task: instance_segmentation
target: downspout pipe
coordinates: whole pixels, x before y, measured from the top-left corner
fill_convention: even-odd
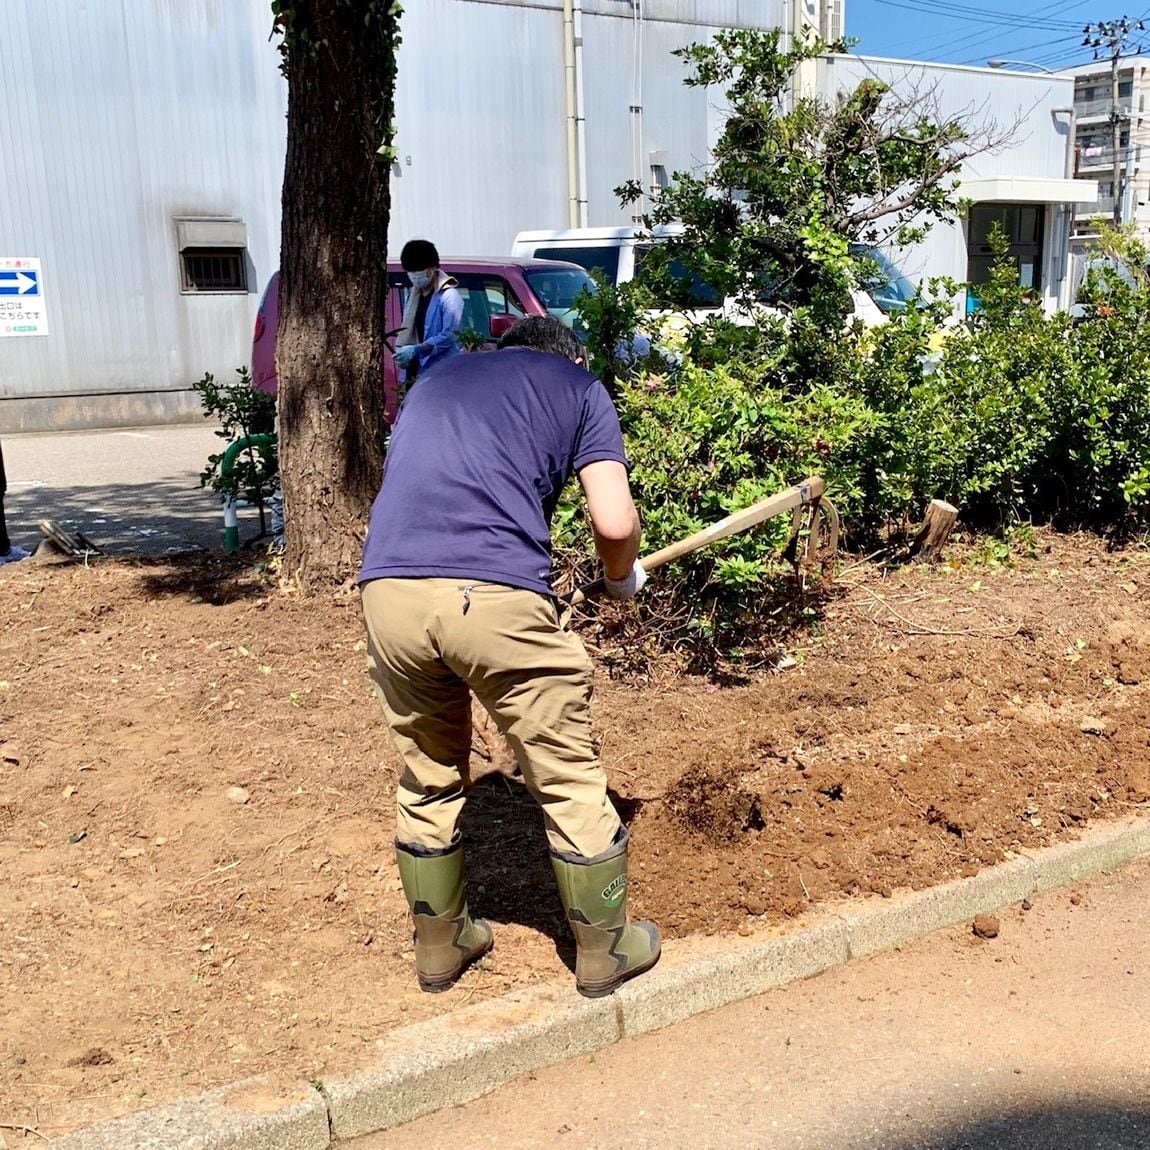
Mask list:
[[[574,0],[563,0],[563,25],[565,92],[567,172],[568,180],[568,226],[574,228],[579,226],[579,175],[578,152],[576,59],[576,44],[574,10]]]
[[[640,192],[638,200],[632,205],[634,223],[640,223],[646,210],[648,174],[643,153],[643,111],[644,15],[643,0],[632,0],[632,92],[630,109],[631,127],[632,177]]]
[[[578,226],[585,229],[588,225],[588,201],[586,130],[584,91],[583,43],[583,9],[582,0],[573,0],[574,69],[575,87],[577,198]]]
[[[1067,310],[1074,302],[1070,297],[1071,287],[1071,254],[1070,250],[1076,206],[1072,202],[1064,205],[1063,214],[1065,232],[1060,262],[1060,272],[1057,305],[1060,310]],[[1066,180],[1073,180],[1076,173],[1076,148],[1077,114],[1074,106],[1051,108],[1051,115],[1055,122],[1062,116],[1067,117],[1067,140],[1064,174]]]

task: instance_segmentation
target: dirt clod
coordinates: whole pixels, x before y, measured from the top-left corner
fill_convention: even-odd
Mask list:
[[[93,1067],[109,1065],[114,1062],[113,1056],[102,1047],[93,1047],[76,1054],[67,1060],[66,1065],[76,1067]]]
[[[1150,799],[1150,762],[1143,761],[1124,764],[1121,772],[1128,800],[1134,802],[1143,802]]]
[[[980,914],[974,918],[972,929],[975,936],[984,939],[993,939],[998,936],[1000,928],[999,920],[996,916],[988,914]]]
[[[737,781],[696,764],[687,769],[665,794],[664,805],[675,821],[685,830],[717,843],[731,843],[737,841],[748,831],[762,829],[764,823],[757,796],[743,789]]]
[[[1093,716],[1084,716],[1078,727],[1083,733],[1101,737],[1105,737],[1113,734],[1116,725],[1110,720]]]

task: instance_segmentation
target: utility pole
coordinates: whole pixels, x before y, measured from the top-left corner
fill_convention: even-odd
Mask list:
[[[1142,19],[1132,22],[1124,17],[1119,20],[1087,24],[1083,29],[1083,46],[1093,48],[1096,62],[1109,52],[1111,67],[1110,121],[1113,159],[1112,170],[1113,222],[1117,227],[1124,221],[1122,208],[1124,196],[1122,184],[1123,158],[1121,148],[1121,131],[1123,120],[1130,120],[1119,109],[1119,74],[1121,58],[1133,33],[1145,31]],[[1128,147],[1133,148],[1133,140],[1128,138]]]
[[[1111,82],[1110,115],[1113,160],[1112,173],[1113,207],[1113,224],[1118,227],[1122,221],[1122,195],[1120,189],[1120,178],[1122,159],[1120,148],[1121,142],[1121,117],[1119,111],[1119,67],[1121,48],[1121,41],[1112,45],[1111,62]]]

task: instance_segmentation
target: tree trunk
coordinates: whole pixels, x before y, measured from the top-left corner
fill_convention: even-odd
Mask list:
[[[285,571],[295,576],[304,593],[345,580],[358,564],[368,511],[380,481],[384,438],[382,370],[391,140],[399,5],[392,0],[276,0],[273,6],[283,38],[282,51],[289,92],[277,344],[279,454],[286,526]]]

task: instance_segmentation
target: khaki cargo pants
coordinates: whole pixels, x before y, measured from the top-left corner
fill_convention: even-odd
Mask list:
[[[469,783],[468,766],[472,736],[470,691],[475,693],[513,749],[529,790],[542,807],[551,848],[590,857],[608,850],[621,824],[606,794],[606,775],[594,752],[591,739],[592,665],[579,639],[562,625],[556,602],[536,593],[497,584],[438,578],[372,580],[362,587],[362,600],[368,640],[369,673],[386,714],[394,745],[405,763],[397,794],[399,842],[431,848],[450,846]]]

